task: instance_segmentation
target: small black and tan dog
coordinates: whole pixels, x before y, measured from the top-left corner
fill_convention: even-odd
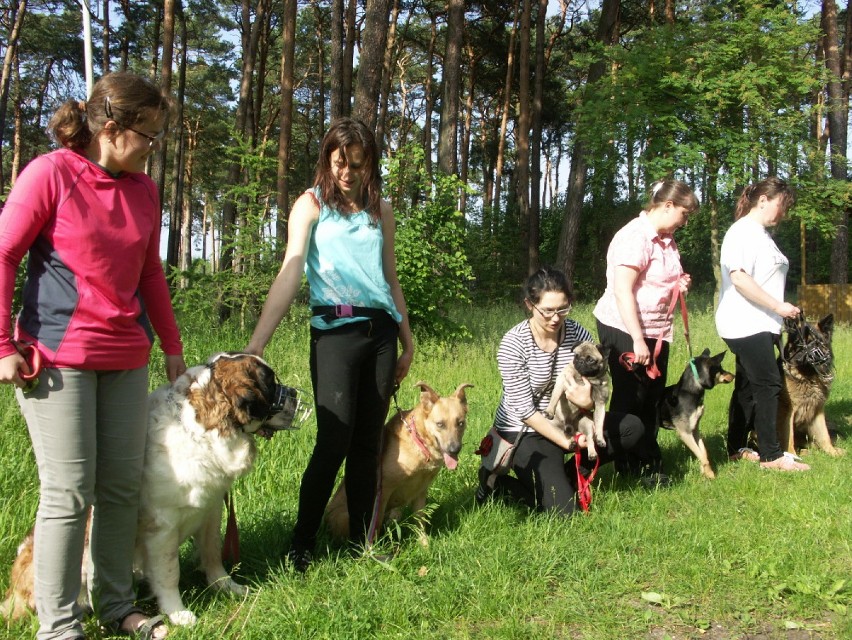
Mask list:
[[[840,456],[844,450],[836,448],[832,442],[827,426],[824,411],[834,377],[834,362],[832,346],[833,314],[826,315],[816,326],[810,325],[801,314],[798,318],[785,320],[786,341],[782,353],[783,384],[779,402],[777,429],[780,445],[786,452],[795,453],[797,435],[799,446],[811,445],[833,456]]]
[[[716,477],[710,463],[704,442],[699,431],[699,424],[704,411],[703,399],[705,391],[719,384],[726,384],[733,381],[734,375],[724,370],[722,364],[726,351],[710,357],[710,349],[705,349],[702,354],[694,358],[686,367],[680,379],[676,384],[666,387],[658,408],[658,423],[660,427],[674,430],[683,442],[701,463],[701,473],[710,480]]]

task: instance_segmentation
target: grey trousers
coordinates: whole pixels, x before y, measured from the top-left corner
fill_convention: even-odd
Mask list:
[[[38,387],[30,394],[17,390],[18,400],[27,423],[37,464],[40,483],[40,501],[36,517],[34,559],[36,605],[40,626],[37,638],[41,640],[70,638],[83,635],[82,610],[77,601],[81,586],[81,572],[88,507],[95,505],[90,538],[92,573],[89,579],[90,601],[101,622],[107,624],[120,619],[132,610],[135,596],[132,571],[147,427],[148,369],[144,367],[135,370],[99,371],[68,369],[43,369]]]

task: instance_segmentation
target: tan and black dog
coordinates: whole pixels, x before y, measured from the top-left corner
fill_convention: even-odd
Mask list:
[[[586,435],[588,457],[593,460],[597,458],[596,446],[605,447],[604,425],[605,407],[609,396],[608,361],[609,348],[589,342],[581,342],[574,349],[575,359],[566,366],[556,379],[554,389],[546,412],[569,436],[578,432]],[[569,377],[575,382],[580,382],[584,377],[591,385],[591,395],[594,403],[593,416],[589,416],[566,397],[565,392]]]
[[[704,411],[703,399],[705,391],[719,384],[726,384],[733,381],[734,375],[724,370],[722,364],[726,351],[711,357],[709,349],[705,349],[700,356],[694,358],[695,371],[692,364],[687,365],[679,381],[674,385],[666,387],[658,408],[658,422],[660,427],[675,430],[678,436],[700,462],[702,475],[710,479],[716,478],[710,462],[705,445],[699,431],[699,424]]]
[[[381,458],[381,484],[377,522],[382,524],[387,516],[394,519],[399,517],[403,508],[410,507],[417,514],[426,507],[427,491],[441,468],[456,469],[465,431],[468,408],[464,389],[474,386],[468,383],[460,384],[452,396],[441,397],[425,382],[419,381],[414,386],[421,388],[420,403],[411,410],[397,412],[385,425]],[[349,535],[349,519],[344,478],[326,509],[325,519],[333,536],[340,539]],[[427,544],[426,534],[421,531],[421,544]]]
[[[786,341],[782,354],[783,383],[779,403],[777,429],[780,446],[786,451],[795,453],[797,437],[799,446],[807,446],[807,442],[833,456],[843,455],[844,451],[834,446],[827,428],[824,410],[831,388],[834,376],[834,368],[832,344],[833,324],[833,315],[829,314],[814,327],[801,316],[794,320],[785,320]]]

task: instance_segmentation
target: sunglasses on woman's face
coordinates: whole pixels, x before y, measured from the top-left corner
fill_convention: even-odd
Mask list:
[[[137,130],[130,127],[126,127],[124,128],[139,135],[147,139],[149,144],[149,148],[154,146],[155,143],[160,143],[163,139],[165,134],[165,130],[161,131],[154,136],[147,134]]]
[[[553,316],[566,317],[570,312],[572,307],[569,305],[566,307],[559,309],[540,309],[530,301],[530,305],[546,320],[549,320],[553,318]]]

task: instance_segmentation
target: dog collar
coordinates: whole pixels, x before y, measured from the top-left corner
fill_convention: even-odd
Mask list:
[[[416,430],[412,414],[410,414],[408,418],[403,421],[407,429],[413,440],[418,446],[425,457],[427,461],[431,461],[432,457],[426,445]]]

